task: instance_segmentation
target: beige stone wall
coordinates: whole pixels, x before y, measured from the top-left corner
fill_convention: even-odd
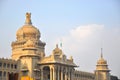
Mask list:
[[[75,69],[74,74],[74,80],[94,80],[95,78],[95,77],[94,73],[87,72],[81,71],[76,71]]]
[[[106,71],[95,71],[95,80],[110,80],[110,73]]]
[[[8,73],[18,73],[19,69],[18,71],[19,66],[18,68],[19,63],[18,65],[19,62],[17,61],[11,60],[13,59],[8,59],[0,58],[0,80],[8,80]]]

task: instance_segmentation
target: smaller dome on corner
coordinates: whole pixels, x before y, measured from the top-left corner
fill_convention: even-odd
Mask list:
[[[62,50],[58,47],[58,44],[56,44],[56,47],[53,51],[53,55],[61,55],[62,54]]]
[[[102,58],[100,58],[97,62],[97,64],[107,64],[107,61]]]

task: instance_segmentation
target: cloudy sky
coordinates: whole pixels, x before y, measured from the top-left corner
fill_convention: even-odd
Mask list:
[[[73,56],[74,60],[74,61],[79,67],[78,69],[83,71],[94,72],[96,63],[100,56],[101,50],[102,47],[103,49],[103,54],[109,65],[109,69],[111,70],[111,74],[116,75],[120,77],[120,1],[118,0],[38,0],[40,1],[34,0],[30,1],[26,0],[25,1],[19,0],[13,0],[15,1],[7,0],[1,0],[0,3],[0,38],[1,36],[0,43],[0,57],[3,57],[10,58],[11,52],[11,42],[16,40],[16,31],[24,24],[25,20],[25,13],[27,12],[31,12],[32,14],[32,21],[33,25],[37,27],[40,30],[41,34],[41,40],[45,42],[46,42],[46,56],[50,55],[56,44],[60,44],[62,41],[62,48],[63,52],[67,55],[67,57]]]

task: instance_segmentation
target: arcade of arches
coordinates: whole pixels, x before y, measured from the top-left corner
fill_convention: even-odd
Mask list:
[[[43,65],[45,66],[41,66],[41,80],[72,80],[72,75],[73,77],[72,73],[73,69],[71,69],[71,67],[62,66],[50,65]]]

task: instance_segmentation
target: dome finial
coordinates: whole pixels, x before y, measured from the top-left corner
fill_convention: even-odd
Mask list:
[[[58,44],[56,44],[56,48],[58,48]]]
[[[103,48],[101,48],[101,58],[103,58]]]
[[[31,19],[31,13],[28,13],[27,11],[26,15],[26,19],[25,24],[32,24]]]

